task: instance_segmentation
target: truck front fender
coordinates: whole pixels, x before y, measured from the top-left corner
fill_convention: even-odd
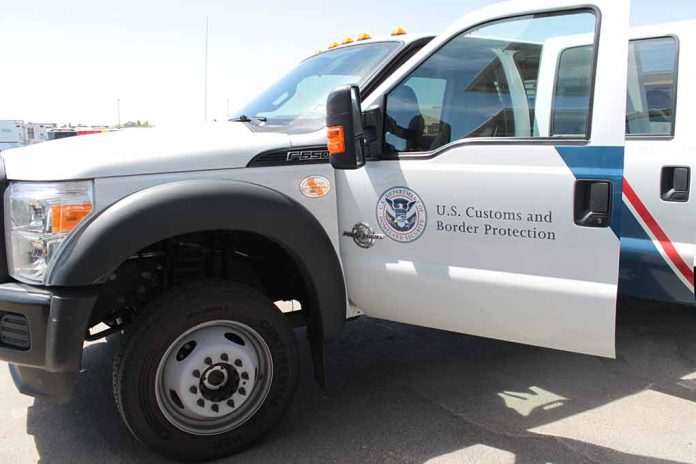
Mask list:
[[[276,243],[292,257],[300,270],[309,295],[307,314],[312,334],[327,342],[336,337],[345,323],[346,311],[346,290],[341,266],[335,249],[325,230],[314,216],[302,205],[280,192],[254,184],[228,180],[192,180],[167,183],[141,190],[122,199],[92,217],[68,238],[48,272],[47,286],[85,286],[101,284],[129,257],[153,243],[182,234],[218,230],[240,231],[258,234]]]

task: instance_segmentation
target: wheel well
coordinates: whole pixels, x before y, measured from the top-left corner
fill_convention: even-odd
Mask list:
[[[256,288],[274,301],[285,300],[296,300],[303,306],[308,303],[309,289],[294,258],[278,244],[261,235],[247,232],[227,231],[206,231],[174,236],[149,245],[131,256],[118,267],[101,287],[93,313],[90,326],[103,322],[113,327],[120,327],[131,319],[133,315],[163,291],[186,282],[203,279],[230,279]]]

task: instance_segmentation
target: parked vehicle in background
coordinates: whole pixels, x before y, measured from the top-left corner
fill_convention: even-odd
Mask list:
[[[48,140],[55,140],[68,137],[104,133],[113,132],[121,129],[115,128],[111,128],[104,126],[93,127],[85,126],[77,126],[79,127],[61,128],[52,129],[48,133]]]
[[[48,140],[55,140],[75,136],[77,135],[77,130],[70,128],[57,128],[48,132]]]
[[[22,121],[14,120],[0,120],[0,151],[18,147],[22,145],[24,140],[23,138]]]

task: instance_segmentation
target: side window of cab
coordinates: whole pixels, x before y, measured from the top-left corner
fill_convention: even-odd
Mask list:
[[[626,120],[626,136],[635,138],[648,137],[662,137],[674,135],[674,128],[676,109],[677,59],[677,40],[674,36],[633,40],[629,44]],[[551,131],[553,136],[571,136],[585,133],[587,129],[587,114],[589,90],[592,84],[592,48],[588,45],[565,48],[559,55],[557,80],[554,91],[554,108],[552,118]]]
[[[426,152],[435,150],[454,141],[475,138],[533,138],[541,136],[538,129],[537,112],[547,117],[551,113],[549,99],[537,99],[537,86],[545,49],[562,40],[572,41],[581,40],[588,46],[591,57],[594,52],[595,14],[589,10],[571,10],[561,14],[529,16],[510,21],[494,22],[460,34],[441,47],[417,67],[386,95],[384,151],[387,155],[402,152]],[[587,132],[592,86],[588,85],[578,90],[581,94],[574,105],[581,105],[574,110],[586,118],[579,138],[588,138]],[[546,105],[545,111],[537,111],[537,105]]]
[[[631,41],[629,49],[628,87],[626,131],[628,136],[674,136],[674,129],[676,109],[677,55],[677,39],[673,37],[664,37]]]

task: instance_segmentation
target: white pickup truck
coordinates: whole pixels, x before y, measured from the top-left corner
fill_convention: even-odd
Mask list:
[[[677,118],[677,105],[687,115],[692,92],[686,84],[694,69],[691,54],[694,20],[637,28],[630,30],[626,125],[626,136],[622,192],[623,199],[620,223],[621,243],[619,285],[619,294],[694,306],[694,264],[696,240],[696,208],[690,197],[690,180],[694,162],[690,154],[692,142],[688,140],[687,117]],[[569,107],[561,117],[540,120],[557,122],[568,131],[576,131],[581,127],[573,94],[580,88],[591,85],[591,46],[577,43],[570,48],[566,42],[555,60],[549,60],[548,66],[573,69],[572,73],[559,76],[556,89],[545,96],[562,95]]]
[[[339,335],[346,319],[362,314],[440,329],[602,356],[613,357],[617,293],[693,303],[694,227],[689,194],[691,163],[683,136],[686,120],[675,122],[677,55],[682,82],[690,82],[689,26],[640,30],[628,47],[629,0],[542,0],[500,4],[469,14],[435,38],[376,40],[346,45],[310,58],[242,111],[238,119],[191,134],[157,129],[65,139],[3,153],[4,221],[8,275],[0,286],[0,359],[8,361],[17,387],[24,393],[67,401],[80,366],[83,341],[122,331],[122,347],[114,362],[114,396],[124,421],[137,438],[163,455],[184,460],[208,460],[238,451],[258,440],[278,421],[292,399],[298,376],[297,342],[292,323],[305,323],[317,378],[323,379],[324,346]],[[285,316],[273,302],[298,300],[303,310]],[[90,331],[101,322],[112,327],[103,333]],[[681,102],[691,99],[686,86],[678,91]]]

